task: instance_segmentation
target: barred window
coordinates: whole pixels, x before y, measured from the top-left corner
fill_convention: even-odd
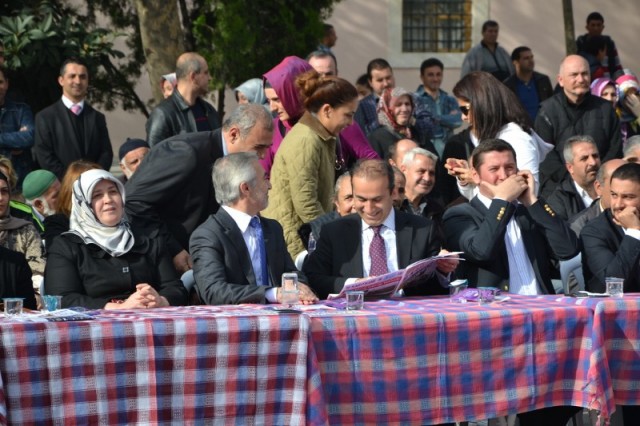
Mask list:
[[[468,51],[471,47],[471,26],[472,11],[471,0],[403,0],[402,18],[403,31],[402,42],[403,52],[441,52],[460,53]]]

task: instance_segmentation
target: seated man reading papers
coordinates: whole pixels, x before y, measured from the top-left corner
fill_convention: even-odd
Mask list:
[[[437,255],[440,250],[441,242],[437,235],[436,228],[432,221],[426,218],[397,211],[393,208],[392,192],[394,185],[394,174],[390,165],[382,160],[362,160],[356,164],[351,173],[351,178],[356,214],[341,218],[324,226],[315,251],[308,257],[303,269],[309,278],[309,284],[322,300],[332,293],[339,293],[346,283],[365,277],[376,276],[402,269],[414,262]],[[448,293],[448,276],[458,265],[458,259],[439,259],[437,263],[437,272],[418,286],[404,288],[405,295],[431,295]]]

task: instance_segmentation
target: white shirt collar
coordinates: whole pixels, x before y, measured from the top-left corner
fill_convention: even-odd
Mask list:
[[[222,207],[231,217],[235,221],[241,232],[241,233],[245,233],[251,221],[252,217],[246,213],[228,206],[224,205]]]
[[[77,103],[75,103],[65,96],[63,94],[62,99],[62,101],[66,108],[69,109],[74,105],[80,105],[81,108],[84,109],[85,100],[84,99]]]
[[[382,225],[392,230],[393,231],[395,231],[395,210],[393,207],[385,220],[383,221]],[[371,228],[365,221],[361,219],[362,225],[362,230],[364,231]]]
[[[572,179],[572,182],[578,194],[581,198],[583,201],[585,205],[585,207],[589,207],[593,201],[591,197],[583,188],[578,185],[576,181]]]
[[[228,155],[228,151],[226,142],[224,137],[224,133],[221,131],[222,148],[223,152],[223,156],[227,156]]]
[[[478,191],[477,196],[478,200],[488,209],[489,209],[493,199],[487,197],[479,192]]]

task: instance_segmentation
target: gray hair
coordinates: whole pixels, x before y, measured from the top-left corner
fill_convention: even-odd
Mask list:
[[[218,159],[214,164],[212,174],[212,179],[215,192],[216,200],[220,205],[230,205],[236,202],[240,197],[240,185],[245,182],[252,187],[256,184],[257,177],[254,165],[258,160],[258,155],[254,152],[242,152],[230,154]]]
[[[566,163],[573,163],[574,158],[573,155],[573,147],[580,143],[589,143],[593,145],[597,150],[597,145],[592,137],[588,135],[575,135],[568,138],[565,142],[563,150],[563,156]]]
[[[351,177],[350,173],[347,171],[339,176],[336,181],[334,187],[334,195],[333,199],[335,202],[338,198],[338,195],[342,181],[346,179],[350,179]]]
[[[438,161],[437,156],[431,152],[423,148],[418,147],[410,150],[411,151],[406,152],[402,160],[402,165],[408,167],[414,162],[416,155],[421,155],[425,156],[431,159],[436,165]]]
[[[628,157],[636,148],[640,147],[640,135],[636,135],[627,139],[625,149],[624,147],[623,153],[623,157]]]
[[[241,138],[244,138],[249,134],[253,127],[260,123],[266,131],[273,132],[273,119],[271,115],[262,105],[256,104],[242,104],[235,108],[225,119],[222,125],[223,131],[228,131],[231,127],[236,126],[238,127]]]

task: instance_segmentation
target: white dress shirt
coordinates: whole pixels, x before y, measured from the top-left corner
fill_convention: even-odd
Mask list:
[[[84,105],[85,101],[84,99],[79,102],[80,103],[75,103],[63,95],[62,97],[62,101],[66,108],[70,110],[73,105],[78,105],[81,107],[81,111],[84,110]]]
[[[589,196],[589,194],[572,179],[572,182],[575,188],[577,193],[583,201],[585,207],[588,207],[593,203],[594,199]]]
[[[530,295],[540,294],[539,286],[532,265],[530,261],[523,242],[521,231],[514,214],[508,222],[504,240],[508,258],[509,276],[509,292],[517,294]],[[488,208],[490,207],[492,200],[478,192],[477,198]]]
[[[397,248],[395,222],[395,210],[391,209],[390,213],[382,224],[380,231],[380,235],[383,239],[385,244],[385,249],[387,257],[387,266],[388,272],[394,272],[398,270]],[[362,246],[363,272],[363,277],[369,277],[371,264],[370,256],[369,252],[371,243],[374,236],[374,230],[362,219],[362,234],[361,238]]]

